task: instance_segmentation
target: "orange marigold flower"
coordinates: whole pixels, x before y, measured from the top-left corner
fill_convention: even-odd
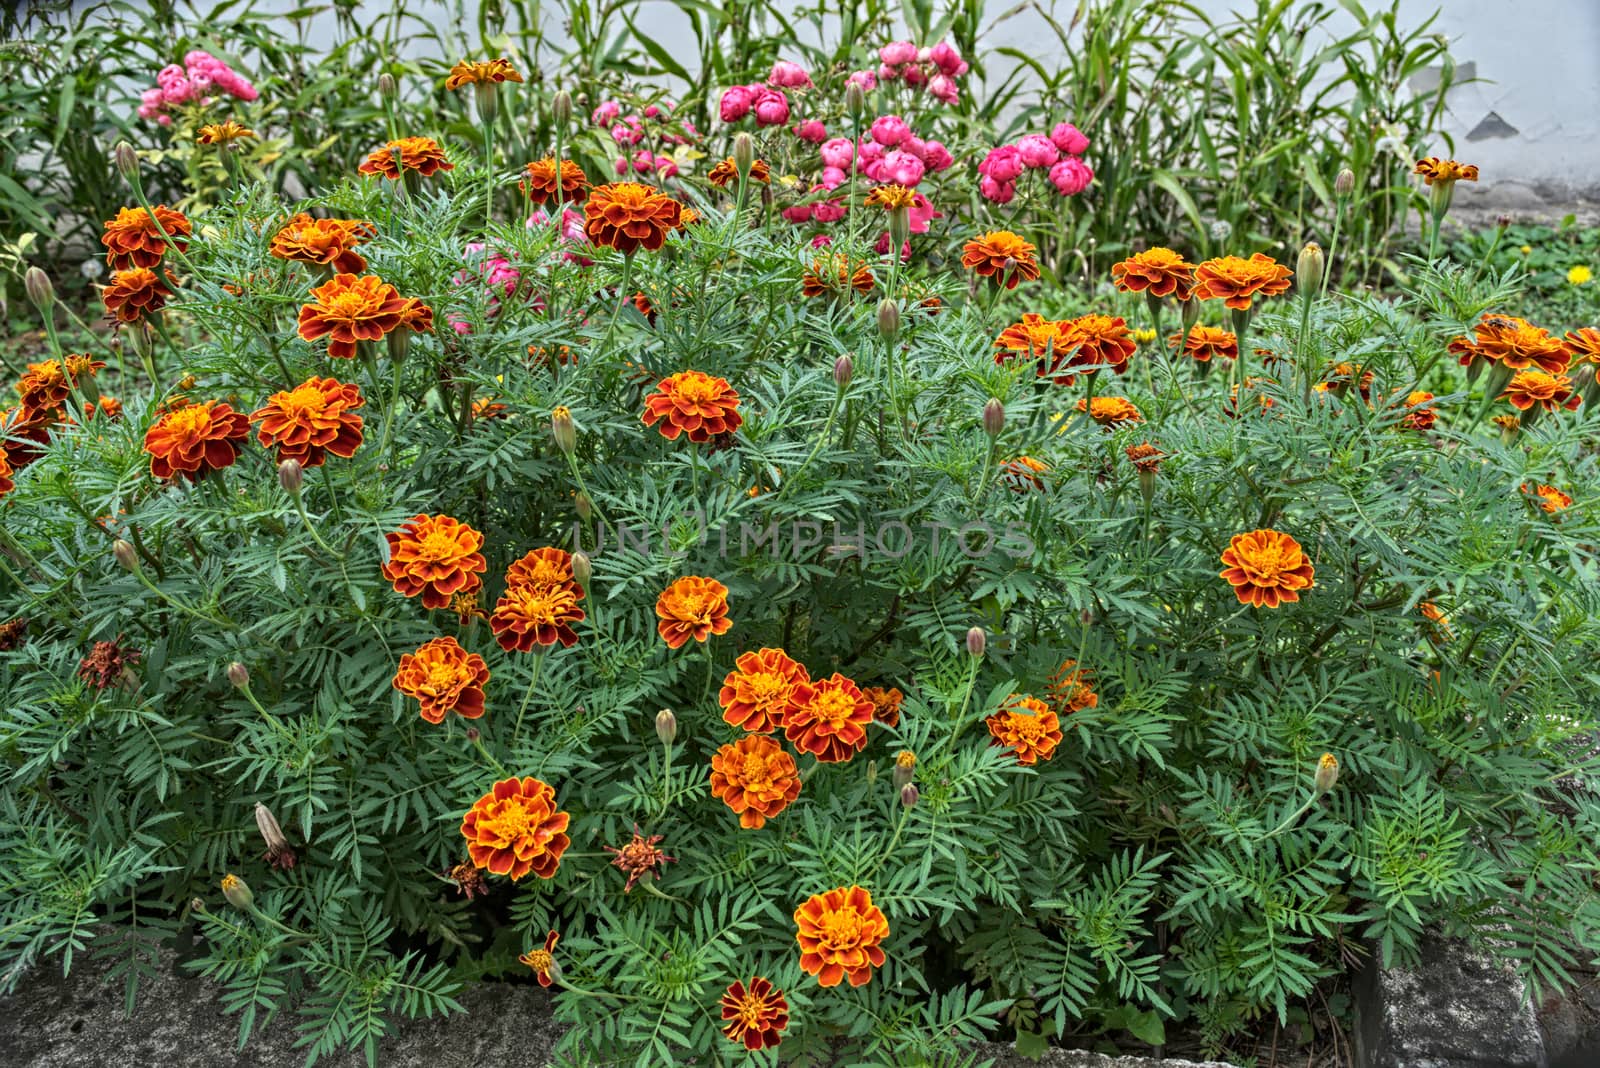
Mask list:
[[[660,420],[659,433],[668,440],[675,440],[684,433],[691,442],[702,443],[734,433],[742,424],[742,416],[738,413],[739,395],[725,379],[693,370],[685,370],[662,380],[654,393],[647,398],[641,420],[645,426],[653,426]]]
[[[1099,698],[1093,687],[1094,673],[1078,666],[1075,660],[1068,659],[1063,661],[1047,685],[1047,693],[1056,711],[1063,715],[1097,707]]]
[[[674,581],[659,596],[654,610],[658,619],[658,633],[671,649],[681,648],[690,638],[703,643],[709,636],[724,634],[732,627],[728,614],[727,587],[715,579],[697,576],[687,576]]]
[[[1550,412],[1565,408],[1569,410],[1577,409],[1582,398],[1572,391],[1572,380],[1564,374],[1555,374],[1529,370],[1515,374],[1501,396],[1520,411],[1526,411],[1537,405]]]
[[[1037,371],[1040,376],[1046,376],[1061,363],[1063,355],[1073,346],[1066,333],[1067,322],[1059,320],[1050,320],[1034,313],[1025,313],[1020,321],[1004,328],[994,342],[996,364],[1001,364],[1024,357],[1038,361]]]
[[[1458,337],[1449,344],[1449,351],[1458,356],[1460,364],[1467,366],[1477,359],[1499,364],[1511,370],[1526,370],[1534,367],[1553,375],[1562,373],[1571,361],[1573,353],[1565,341],[1519,317],[1490,314],[1486,314],[1474,328],[1474,339]]]
[[[860,886],[833,889],[811,897],[794,912],[794,920],[798,928],[797,939],[801,951],[800,966],[807,974],[817,976],[820,986],[833,987],[846,977],[852,986],[862,986],[871,980],[871,968],[882,966],[886,958],[879,944],[891,934],[883,911],[873,904],[869,892]]]
[[[1160,449],[1154,445],[1147,442],[1138,445],[1126,447],[1125,452],[1127,457],[1134,465],[1139,472],[1155,474],[1159,472],[1161,462],[1166,458]]]
[[[1168,345],[1176,351],[1182,348],[1183,352],[1198,362],[1207,362],[1215,358],[1237,359],[1239,354],[1238,339],[1233,332],[1205,325],[1196,324],[1189,332],[1186,339],[1184,333],[1176,333],[1168,336]]]
[[[491,791],[477,800],[463,818],[461,829],[473,864],[496,875],[508,875],[514,882],[531,872],[547,880],[555,875],[562,855],[571,843],[567,831],[570,814],[557,810],[553,788],[532,776],[519,779],[515,777],[496,782]]]
[[[1436,604],[1429,602],[1422,602],[1419,606],[1420,613],[1435,626],[1440,637],[1445,641],[1453,640],[1453,631],[1447,614]]]
[[[525,168],[525,178],[520,184],[520,188],[532,203],[541,205],[556,199],[558,190],[563,203],[576,204],[585,198],[591,182],[578,164],[568,159],[561,160],[558,168],[556,159],[552,156],[529,162]]]
[[[1257,253],[1247,260],[1239,257],[1229,256],[1206,260],[1197,266],[1194,296],[1201,300],[1221,299],[1230,308],[1241,310],[1251,309],[1253,298],[1279,295],[1289,288],[1292,271],[1265,254]]]
[[[298,213],[273,235],[270,245],[270,254],[277,258],[329,267],[337,274],[355,275],[365,270],[368,262],[353,248],[376,235],[376,227],[365,221],[342,219],[317,219],[306,213]]]
[[[892,728],[898,726],[904,695],[898,688],[864,687],[861,694],[873,707],[873,720]]]
[[[1600,328],[1586,327],[1575,331],[1568,332],[1564,339],[1575,358],[1600,363]]]
[[[1001,466],[1001,478],[1015,492],[1026,492],[1030,490],[1046,490],[1046,483],[1042,477],[1052,469],[1047,464],[1030,456],[1022,455],[1004,462]]]
[[[145,268],[130,268],[114,272],[109,285],[102,290],[102,300],[107,313],[122,323],[134,323],[161,310],[172,293],[167,283],[170,277],[165,282],[152,270]]]
[[[1281,604],[1299,601],[1299,592],[1314,585],[1314,568],[1297,541],[1290,535],[1269,529],[1259,529],[1249,533],[1234,535],[1220,559],[1227,566],[1220,574],[1233,588],[1239,602],[1257,607],[1276,608]]]
[[[454,90],[470,84],[497,84],[509,81],[520,83],[524,81],[523,77],[506,58],[496,58],[491,60],[479,62],[461,61],[454,65],[444,83],[444,87],[449,90]]]
[[[1572,505],[1574,499],[1558,488],[1545,484],[1523,483],[1520,488],[1522,493],[1536,499],[1539,507],[1548,514],[1554,514],[1564,510]]]
[[[243,442],[249,435],[249,417],[220,401],[208,401],[198,404],[192,404],[166,412],[145,434],[144,449],[151,457],[151,475],[158,479],[169,480],[180,474],[192,481],[232,465],[236,460]]]
[[[509,565],[505,574],[505,582],[508,587],[535,585],[560,585],[569,584],[577,587],[580,599],[584,591],[576,582],[572,568],[572,558],[570,553],[557,547],[544,547],[531,550]]]
[[[0,443],[0,497],[15,490],[14,470],[10,465],[7,450]]]
[[[962,266],[1006,289],[1015,289],[1020,282],[1036,280],[1040,275],[1035,246],[1010,231],[1001,230],[986,233],[965,243],[963,247]]]
[[[541,987],[550,987],[553,982],[553,973],[556,969],[554,951],[559,939],[558,933],[552,930],[548,932],[542,948],[537,948],[519,956],[518,960],[533,970]]]
[[[1358,367],[1348,362],[1339,362],[1326,370],[1324,380],[1316,384],[1315,388],[1320,392],[1329,393],[1335,396],[1341,395],[1358,376]],[[1363,400],[1370,401],[1372,383],[1375,381],[1375,372],[1365,367],[1359,369],[1359,392]]]
[[[614,854],[613,864],[628,875],[624,890],[627,894],[641,877],[652,877],[659,879],[666,863],[676,862],[676,858],[667,855],[658,846],[665,836],[655,835],[645,838],[635,823],[631,840],[622,847],[602,846],[605,851]]]
[[[491,630],[506,651],[531,652],[535,645],[550,646],[558,642],[565,648],[575,644],[578,637],[572,625],[587,618],[578,603],[587,593],[573,575],[571,554],[557,547],[544,547],[530,551],[509,566],[506,573],[506,587],[490,617]]]
[[[39,411],[61,408],[67,400],[71,389],[77,386],[85,375],[93,377],[98,370],[105,366],[104,361],[95,361],[84,355],[73,354],[67,356],[65,366],[61,361],[50,359],[26,365],[26,372],[16,384],[15,388],[19,395],[19,404],[23,409]]]
[[[1258,413],[1267,411],[1275,406],[1275,400],[1263,391],[1262,386],[1275,383],[1274,379],[1252,376],[1247,378],[1243,384],[1243,392],[1255,394],[1254,412]],[[1241,388],[1239,382],[1231,385],[1229,397],[1223,403],[1224,414],[1230,418],[1238,418],[1240,413],[1239,407]]]
[[[1110,366],[1117,374],[1127,373],[1129,359],[1137,349],[1137,342],[1133,339],[1124,318],[1095,314],[1089,314],[1065,321],[1061,325],[1067,349],[1063,354],[1067,368],[1098,368]],[[1059,384],[1072,385],[1075,376],[1057,374],[1055,379]]]
[[[327,336],[329,355],[336,358],[354,358],[357,354],[357,344],[361,341],[377,342],[420,312],[426,312],[431,324],[431,313],[412,298],[402,298],[394,287],[375,275],[340,274],[310,291],[314,302],[302,306],[299,316],[299,336],[309,342]]]
[[[722,1020],[727,1021],[722,1029],[724,1036],[751,1051],[778,1046],[789,1021],[787,1001],[782,991],[764,977],[753,976],[747,985],[737,980],[729,985],[720,1002]]]
[[[831,253],[814,258],[802,275],[802,295],[810,299],[830,293],[845,294],[849,289],[865,296],[874,289],[876,282],[875,276],[864,262],[852,262],[844,253]]]
[[[738,181],[738,168],[734,158],[730,156],[716,164],[707,175],[708,182],[718,188],[725,189]],[[752,162],[748,179],[763,184],[770,184],[770,167],[766,161],[757,159]]]
[[[1478,182],[1479,173],[1478,166],[1462,164],[1454,160],[1448,160],[1437,157],[1426,157],[1417,162],[1413,173],[1423,176],[1427,187],[1439,183],[1452,183],[1459,180]]]
[[[1407,394],[1405,401],[1406,411],[1399,424],[1406,429],[1425,431],[1432,428],[1436,422],[1436,411],[1427,405],[1434,400],[1434,394],[1423,391],[1414,391]]]
[[[484,715],[485,703],[484,685],[489,681],[490,674],[482,657],[461,647],[455,637],[436,637],[413,652],[402,655],[392,682],[394,688],[419,701],[421,718],[437,725],[452,711],[466,719],[476,719]]]
[[[251,414],[250,422],[259,423],[258,440],[264,447],[275,448],[278,462],[294,459],[304,467],[322,466],[328,453],[348,459],[363,441],[363,418],[353,412],[365,404],[358,385],[342,383],[332,378],[312,377],[291,391],[278,392],[270,396],[266,405]]]
[[[1516,415],[1495,415],[1491,418],[1491,422],[1500,427],[1503,432],[1510,434],[1515,434],[1520,428],[1520,421]]]
[[[1075,409],[1080,412],[1087,411],[1093,421],[1102,426],[1113,427],[1124,424],[1143,421],[1143,415],[1134,404],[1125,397],[1115,396],[1094,397],[1092,403],[1086,399],[1079,398]]]
[[[434,609],[446,607],[457,593],[472,593],[482,585],[481,574],[488,566],[482,553],[483,535],[472,527],[447,515],[418,514],[402,526],[399,531],[385,534],[390,559],[382,567],[383,577],[392,583],[396,591],[407,597],[421,595],[424,607]]]
[[[585,233],[591,242],[631,256],[640,247],[653,251],[662,248],[668,234],[682,226],[682,204],[649,186],[632,182],[613,182],[594,188],[584,205]]]
[[[220,144],[225,145],[241,139],[252,139],[257,136],[255,132],[230,119],[220,124],[208,124],[201,127],[196,138],[198,143],[208,145]]]
[[[865,204],[882,207],[886,212],[901,208],[909,209],[914,206],[916,194],[913,190],[902,185],[890,183],[876,186],[871,190],[865,199]]]
[[[750,734],[731,744],[722,745],[712,757],[710,783],[712,795],[721,800],[740,818],[741,826],[748,829],[760,829],[768,819],[777,817],[799,795],[801,784],[795,759],[770,737],[759,734]]]
[[[1111,272],[1114,285],[1121,292],[1144,292],[1153,297],[1160,298],[1174,296],[1181,301],[1189,299],[1195,285],[1195,264],[1187,262],[1179,253],[1167,248],[1157,246],[1135,254],[1111,267]]]
[[[993,715],[987,717],[986,722],[995,745],[1011,748],[1021,764],[1032,765],[1041,760],[1050,760],[1063,737],[1059,724],[1058,714],[1042,701],[1030,696],[1013,694],[1005,705]]]
[[[105,221],[102,243],[107,249],[106,264],[115,271],[137,268],[153,268],[159,264],[168,249],[168,238],[179,252],[186,250],[192,233],[192,224],[182,213],[159,204],[149,211],[142,207],[120,208],[115,218]]]
[[[387,142],[382,148],[374,150],[358,168],[359,173],[371,177],[375,176],[394,180],[399,179],[403,171],[412,171],[426,178],[441,170],[451,170],[455,166],[447,160],[440,145],[430,137],[413,136]]]
[[[829,679],[799,684],[794,705],[788,712],[783,723],[786,738],[801,751],[813,754],[820,762],[846,762],[867,745],[866,727],[874,720],[874,704],[864,696],[855,682],[836,672]]]
[[[811,681],[805,666],[790,658],[781,648],[763,648],[756,652],[745,652],[737,658],[736,669],[726,675],[718,697],[726,723],[754,733],[765,734],[782,728],[788,711],[793,707],[798,687]]]

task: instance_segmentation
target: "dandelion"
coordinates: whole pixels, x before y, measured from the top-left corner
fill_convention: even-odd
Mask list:
[[[1567,273],[1566,278],[1570,285],[1579,286],[1589,283],[1593,278],[1593,274],[1590,268],[1584,265],[1574,265]]]
[[[566,832],[570,821],[569,813],[557,810],[553,788],[534,777],[512,778],[496,782],[491,790],[476,801],[464,816],[460,830],[468,845],[469,856],[476,867],[517,880],[531,872],[543,879],[553,878],[570,840]]]
[[[873,967],[882,967],[886,956],[880,945],[891,933],[883,911],[873,904],[869,892],[859,886],[837,888],[812,896],[794,912],[794,919],[798,929],[797,938],[801,951],[800,966],[806,973],[817,977],[821,987],[833,987],[847,977],[852,987],[870,982]]]
[[[732,812],[740,817],[741,827],[758,830],[769,819],[776,817],[799,796],[801,784],[794,758],[766,735],[752,734],[720,747],[711,760],[710,785],[712,796],[724,802]]]
[[[1290,535],[1269,529],[1259,529],[1249,533],[1234,535],[1220,559],[1227,566],[1220,574],[1233,588],[1239,602],[1257,607],[1275,608],[1282,604],[1299,601],[1299,592],[1314,585],[1314,568],[1297,541]]]
[[[391,684],[395,689],[419,701],[421,718],[432,724],[440,724],[447,714],[453,712],[465,719],[476,719],[483,716],[485,709],[484,685],[489,681],[490,674],[483,658],[462,648],[455,638],[446,636],[430,640],[414,652],[402,655]]]

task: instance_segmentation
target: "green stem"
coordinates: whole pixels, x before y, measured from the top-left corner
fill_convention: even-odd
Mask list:
[[[519,738],[524,717],[535,691],[545,657],[544,652],[536,654],[531,678],[523,700],[519,709],[512,736],[512,742],[513,748]]]

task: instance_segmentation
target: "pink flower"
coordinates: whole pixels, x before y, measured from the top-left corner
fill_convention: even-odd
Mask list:
[[[820,223],[832,223],[843,219],[846,215],[848,210],[841,200],[834,199],[816,203],[813,207],[813,218]],[[823,186],[818,185],[812,187],[812,193],[821,190]]]
[[[619,122],[612,126],[610,132],[613,139],[618,145],[629,145],[636,144],[643,139],[644,131],[638,116],[626,116]]]
[[[614,165],[615,173],[620,176],[625,176],[629,173],[630,165],[628,159],[625,157],[618,157]]]
[[[970,66],[962,58],[955,46],[947,42],[941,42],[929,50],[928,59],[935,64],[944,75],[953,78],[958,77],[968,72]]]
[[[811,247],[816,248],[826,247],[832,245],[832,238],[828,235],[819,233],[812,238],[811,243]]]
[[[1023,165],[1019,151],[1015,145],[1002,145],[990,150],[978,168],[980,174],[992,179],[997,183],[1011,183],[1022,173]]]
[[[1019,156],[1024,166],[1035,169],[1051,167],[1058,159],[1060,152],[1048,137],[1038,134],[1028,134],[1019,140],[1016,145]]]
[[[906,84],[914,86],[923,84],[927,79],[926,73],[918,66],[914,65],[903,67],[901,74]]]
[[[1061,195],[1072,196],[1080,193],[1093,181],[1093,171],[1080,157],[1070,156],[1051,167],[1049,178]]]
[[[857,169],[865,173],[868,166],[881,161],[885,152],[885,148],[876,142],[863,138],[858,150]]]
[[[754,109],[758,124],[762,126],[774,126],[786,124],[790,117],[790,108],[786,95],[779,89],[763,89]]]
[[[1090,140],[1072,125],[1067,123],[1060,123],[1051,130],[1050,139],[1055,146],[1062,152],[1070,156],[1080,156],[1086,151],[1090,144]]]
[[[797,204],[783,209],[780,213],[783,218],[790,222],[798,225],[809,221],[812,217],[812,205],[806,204]]]
[[[676,177],[680,171],[675,160],[669,157],[659,155],[654,157],[654,168],[659,175],[664,178]]]
[[[895,150],[884,155],[880,168],[884,178],[893,183],[909,187],[915,186],[922,178],[925,168],[921,160],[907,152]]]
[[[641,149],[633,154],[632,161],[633,169],[637,172],[643,174],[651,173],[655,167],[655,156],[647,149]]]
[[[936,141],[927,141],[921,157],[928,169],[936,172],[945,170],[954,164],[953,156],[942,142]]]
[[[898,115],[884,115],[874,120],[870,128],[870,133],[873,140],[886,147],[895,147],[912,135],[908,125]]]
[[[812,79],[804,69],[795,63],[784,61],[778,61],[773,65],[766,83],[771,86],[787,88],[808,88],[813,86]]]
[[[846,85],[858,85],[864,93],[873,91],[877,85],[877,78],[871,70],[859,70],[849,75],[846,80]]]
[[[172,123],[172,117],[166,114],[162,114],[157,117],[158,124],[164,126],[170,126]]]
[[[724,91],[720,100],[719,110],[722,121],[730,123],[737,121],[749,113],[755,102],[754,95],[747,86],[734,86]]]
[[[605,100],[591,112],[591,124],[599,126],[609,126],[620,114],[620,104],[615,100]]]
[[[892,240],[888,232],[882,232],[876,243],[875,250],[880,257],[889,254]],[[909,262],[912,253],[909,239],[903,245],[900,258],[902,262]]]
[[[884,64],[893,65],[902,65],[916,62],[918,55],[918,48],[911,41],[897,41],[884,46],[879,49],[879,57]]]
[[[928,232],[932,218],[943,217],[943,213],[935,210],[930,200],[919,192],[914,194],[913,204],[909,212],[910,232],[916,234]]]
[[[1015,185],[1011,182],[1000,182],[989,176],[984,176],[980,182],[980,193],[991,202],[998,204],[1007,204],[1013,199],[1015,192]]]
[[[880,64],[875,75],[876,79],[886,82],[894,80],[899,77],[899,69],[887,64]]]
[[[823,143],[820,148],[819,154],[825,167],[841,169],[848,168],[851,164],[854,153],[852,143],[849,139],[841,137],[834,137]]]
[[[794,132],[799,139],[812,143],[821,144],[827,139],[827,133],[824,125],[820,120],[812,119],[798,123],[794,128]]]
[[[959,99],[959,88],[954,80],[949,76],[941,73],[933,76],[928,83],[928,90],[930,94],[946,105],[955,105]],[[908,82],[916,83],[908,77]]]
[[[822,169],[820,183],[824,188],[831,190],[843,185],[848,179],[848,174],[844,169],[830,166]]]

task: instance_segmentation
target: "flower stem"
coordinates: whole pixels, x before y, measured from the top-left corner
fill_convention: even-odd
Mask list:
[[[545,654],[541,652],[536,654],[531,678],[523,700],[520,706],[512,737],[512,744],[515,745],[519,737],[524,717],[537,685]]]

